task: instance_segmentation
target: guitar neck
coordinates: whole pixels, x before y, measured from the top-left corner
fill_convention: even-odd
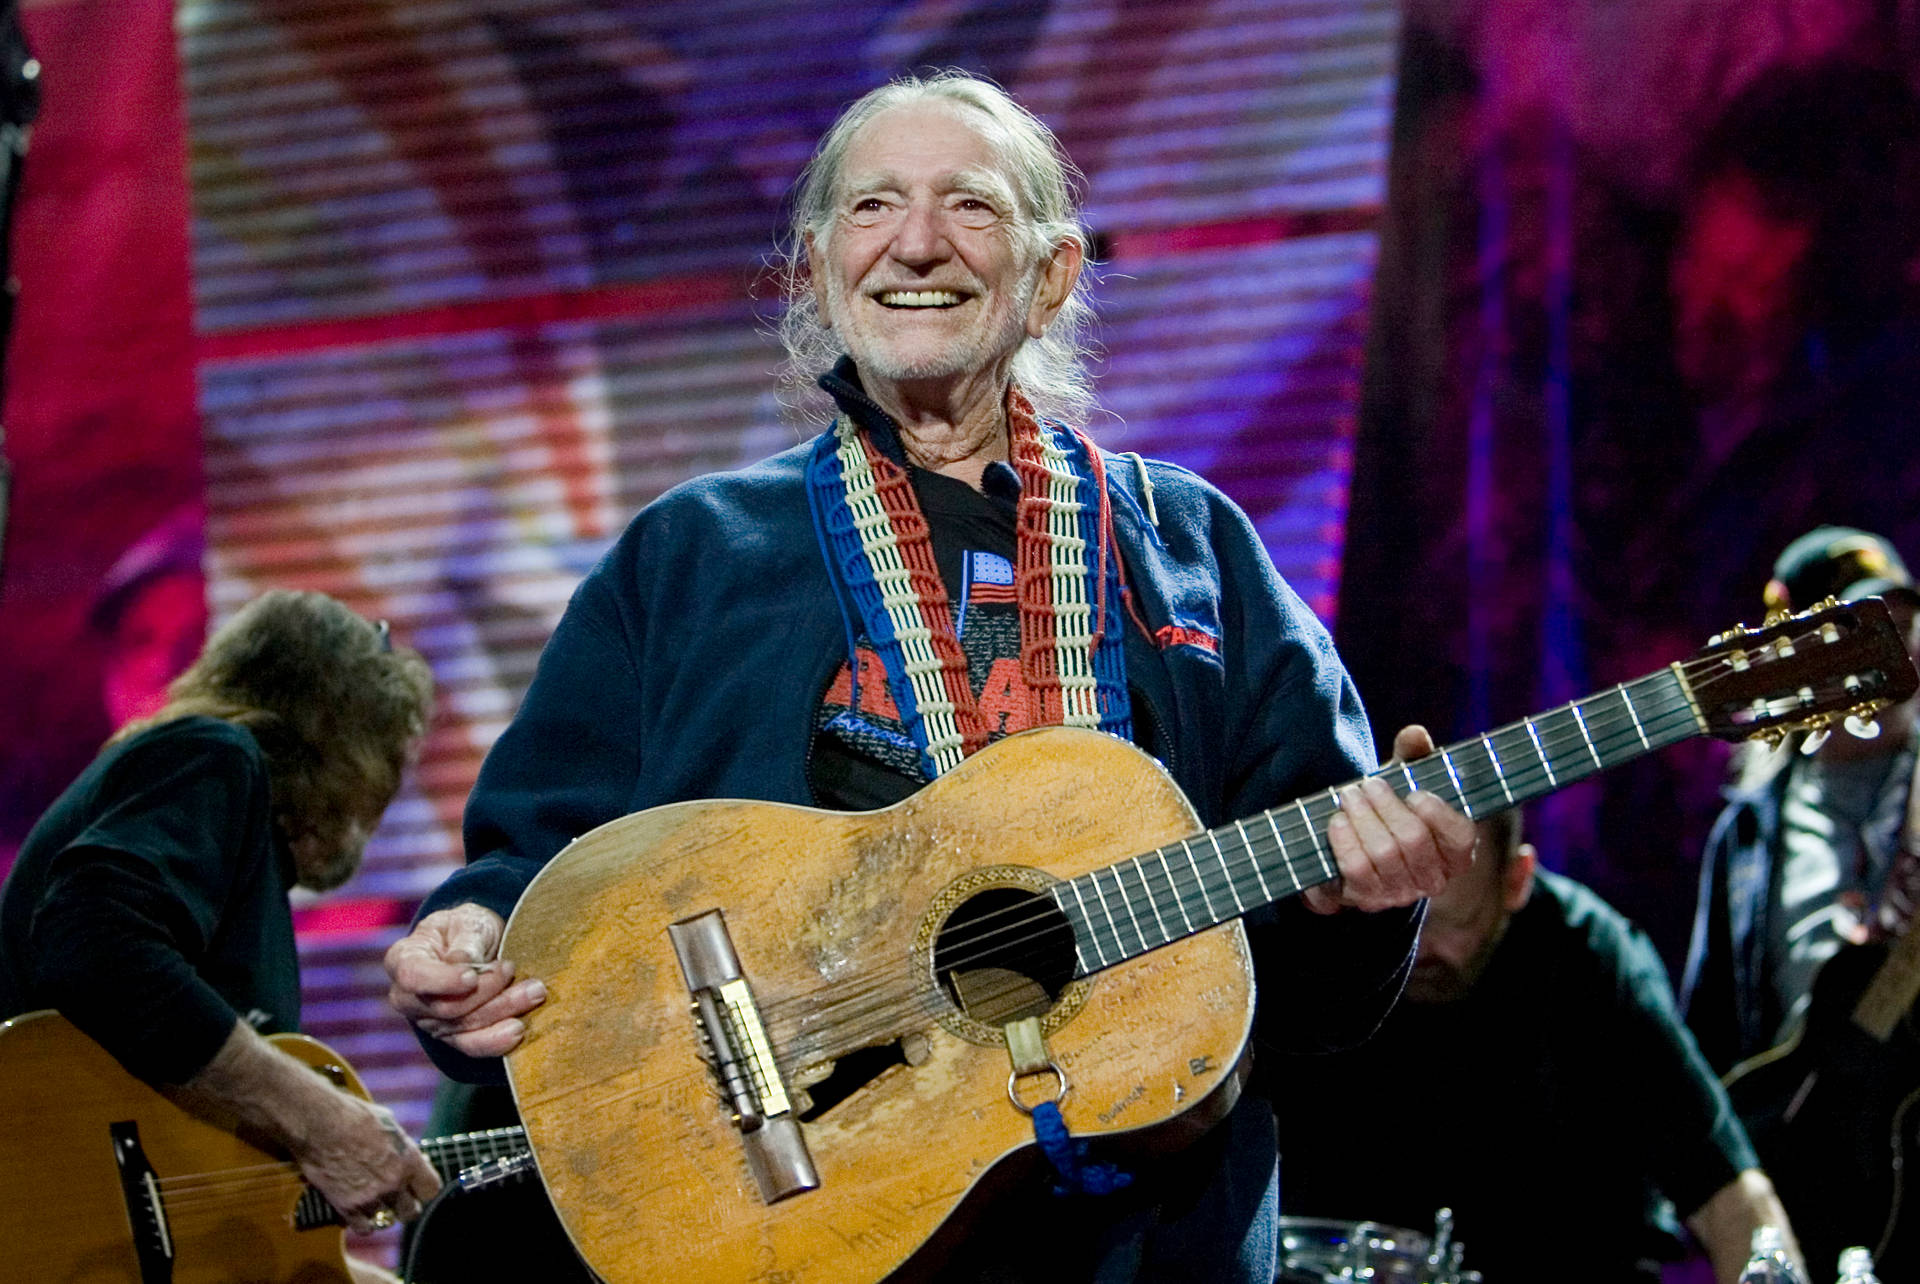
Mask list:
[[[452,1180],[463,1170],[488,1161],[521,1153],[529,1149],[524,1127],[512,1126],[476,1132],[424,1139],[420,1143],[420,1150],[444,1182]]]
[[[1885,960],[1876,972],[1852,1010],[1851,1017],[1856,1026],[1880,1043],[1888,1042],[1901,1019],[1913,1008],[1916,997],[1920,997],[1920,930],[1908,930],[1893,943]]]
[[[530,1149],[524,1127],[512,1126],[476,1132],[423,1139],[419,1144],[422,1153],[444,1184],[452,1181],[464,1170],[487,1161],[517,1155]],[[302,1192],[295,1211],[295,1223],[299,1230],[341,1224],[345,1219],[315,1190],[309,1187]]]
[[[1333,879],[1338,873],[1327,831],[1340,806],[1341,785],[1060,883],[1050,893],[1075,930],[1077,975],[1086,976]],[[1679,665],[1439,750],[1413,763],[1389,765],[1371,774],[1403,798],[1416,791],[1432,792],[1472,819],[1497,814],[1707,730]]]

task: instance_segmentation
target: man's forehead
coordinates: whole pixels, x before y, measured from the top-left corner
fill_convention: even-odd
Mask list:
[[[957,189],[1011,190],[1011,185],[990,120],[952,103],[907,103],[884,111],[862,125],[848,143],[842,163],[842,183],[850,189],[901,185],[909,175]]]
[[[958,166],[929,173],[910,174],[900,166],[877,165],[869,168],[849,169],[843,177],[842,188],[846,194],[908,189],[924,182],[940,193],[964,192],[1009,199],[1013,194],[1012,184],[1000,171],[986,166]]]

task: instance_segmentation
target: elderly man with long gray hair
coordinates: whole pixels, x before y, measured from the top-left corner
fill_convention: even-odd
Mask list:
[[[499,956],[505,918],[545,863],[577,836],[624,813],[689,799],[742,798],[857,811],[896,804],[994,740],[1031,727],[1064,723],[1131,741],[1163,762],[1207,825],[1224,824],[1370,771],[1376,760],[1359,700],[1321,625],[1277,575],[1245,516],[1217,490],[1177,466],[1102,452],[1078,428],[1093,404],[1082,359],[1089,236],[1074,205],[1071,167],[1048,129],[992,83],[953,72],[891,83],[856,101],[827,134],[799,183],[789,249],[788,392],[818,396],[827,427],[814,439],[742,471],[695,478],[647,506],[580,587],[546,650],[521,710],[488,756],[465,817],[469,863],[427,900],[413,932],[388,953],[394,1002],[454,1077],[497,1078],[547,989]],[[912,1278],[1271,1281],[1275,1275],[1276,1157],[1270,1106],[1250,1094],[1184,1152],[1138,1166],[1118,1193],[1055,1198],[1051,1177],[1024,1178],[903,1268]],[[1472,823],[1425,792],[1406,801],[1375,781],[1346,791],[1327,835],[1340,877],[1248,918],[1257,971],[1284,996],[1261,1014],[1263,1036],[1293,1048],[1338,1047],[1365,1037],[1395,999],[1410,966],[1424,899],[1471,863]],[[1409,727],[1395,742],[1403,758],[1431,751],[1425,732]]]

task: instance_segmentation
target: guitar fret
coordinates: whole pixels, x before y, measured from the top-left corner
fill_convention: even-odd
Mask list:
[[[1077,974],[1086,975],[1094,970],[1089,964],[1081,944],[1081,934],[1076,926],[1074,933],[1075,965]],[[1071,881],[1057,884],[1048,891],[1057,909],[1068,919],[1070,926],[1074,926],[1074,918],[1061,893],[1061,887],[1071,887]]]
[[[1417,792],[1420,787],[1412,772],[1409,764],[1403,763],[1401,769],[1407,783],[1409,792]]]
[[[1088,941],[1098,956],[1100,967],[1108,966],[1108,961],[1098,939],[1097,930],[1078,885],[1078,879],[1068,881],[1067,886],[1071,888],[1079,908],[1082,922],[1086,924]],[[1085,968],[1083,959],[1083,970],[1092,970]]]
[[[1140,952],[1144,952],[1149,948],[1131,900],[1124,887],[1116,867],[1110,867],[1116,886],[1116,892],[1126,909],[1128,918],[1132,924],[1140,945]],[[1098,871],[1095,871],[1095,878],[1097,883]]]
[[[1188,935],[1195,931],[1195,927],[1186,909],[1185,897],[1178,889],[1167,860],[1164,848],[1160,848],[1155,851],[1166,874],[1170,893],[1174,896],[1174,903],[1179,909]]]
[[[1525,719],[1524,725],[1548,778],[1549,784],[1552,788],[1558,788],[1558,782],[1551,763],[1545,754],[1540,737],[1532,719]]]
[[[1207,830],[1206,835],[1213,848],[1226,880],[1228,891],[1232,896],[1238,913],[1245,913],[1245,906],[1239,895],[1231,869],[1216,836],[1212,830]]]
[[[1258,857],[1254,854],[1252,842],[1240,820],[1236,819],[1234,823],[1249,861],[1255,873],[1264,903],[1271,902],[1274,898],[1265,879]]]
[[[1335,868],[1328,858],[1319,834],[1306,807],[1304,799],[1298,799],[1296,803],[1313,844],[1324,874],[1331,879],[1335,873]],[[1333,790],[1329,788],[1328,794],[1337,810],[1338,800]]]
[[[1205,881],[1187,839],[1183,838],[1179,841],[1182,849],[1193,872],[1205,905],[1209,923],[1221,922],[1220,917],[1214,909],[1205,885]]]
[[[1569,706],[1583,738],[1594,761],[1596,769],[1604,769],[1605,765],[1589,732],[1586,721],[1579,707],[1578,701]]]
[[[1442,747],[1440,754],[1461,807],[1468,819],[1475,819],[1474,812],[1464,790],[1451,758],[1446,749]]]
[[[1274,810],[1263,813],[1281,853],[1283,866],[1288,874],[1296,892],[1303,890],[1303,885],[1295,868],[1283,837],[1277,827]]]
[[[1090,877],[1099,903],[1111,931],[1117,955],[1122,958],[1127,957],[1125,947],[1105,896],[1098,882],[1097,871]]]
[[[1644,727],[1624,683],[1615,687],[1621,696],[1644,749],[1651,750],[1652,746]]]
[[[1508,784],[1505,771],[1492,742],[1488,735],[1483,734],[1480,738],[1495,772],[1496,777],[1508,805],[1511,806],[1515,804],[1514,796]]]
[[[1171,942],[1174,938],[1168,929],[1160,910],[1158,897],[1154,894],[1138,855],[1131,858],[1136,870],[1136,874],[1146,895],[1148,903],[1162,938],[1162,945]]]

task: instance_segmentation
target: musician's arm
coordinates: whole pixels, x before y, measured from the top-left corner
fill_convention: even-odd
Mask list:
[[[1229,765],[1221,819],[1247,816],[1353,779],[1376,766],[1375,750],[1360,697],[1319,620],[1277,575],[1258,540],[1242,520],[1220,526],[1215,541],[1227,584],[1239,587],[1224,600],[1222,655],[1231,722],[1225,729]],[[1259,1041],[1292,1052],[1322,1052],[1357,1044],[1376,1028],[1399,995],[1412,965],[1424,903],[1373,912],[1351,910],[1328,916],[1312,913],[1298,896],[1246,918],[1264,993],[1259,1009]]]
[[[1659,1189],[1684,1213],[1687,1226],[1710,1255],[1719,1284],[1734,1284],[1748,1257],[1753,1228],[1763,1224],[1780,1226],[1797,1261],[1800,1254],[1785,1210],[1759,1163],[1722,1085],[1708,1065],[1693,1036],[1679,1018],[1665,965],[1643,931],[1614,915],[1586,920],[1596,939],[1615,938],[1611,950],[1595,950],[1595,958],[1611,953],[1618,961],[1610,982],[1612,994],[1595,994],[1588,1004],[1596,1014],[1614,1012],[1612,1023],[1595,1031],[1595,1043],[1611,1048],[1610,1065],[1632,1067],[1634,1088],[1615,1089],[1627,1094],[1618,1111],[1623,1126],[1637,1133],[1636,1143]]]
[[[262,856],[252,848],[266,845],[268,788],[263,765],[237,729],[210,728],[172,737],[165,749],[135,749],[118,767],[112,806],[53,860],[17,954],[24,962],[29,1003],[58,1010],[136,1076],[149,1083],[179,1083],[213,1059],[238,1014],[196,970],[194,962],[208,951],[231,889]]]
[[[304,1176],[358,1231],[372,1229],[371,1219],[383,1209],[410,1220],[439,1187],[437,1175],[384,1107],[341,1091],[302,1062],[279,1052],[243,1022],[236,1021],[211,1061],[174,1090],[175,1099],[188,1110],[215,1121],[237,1123],[243,1134],[264,1137],[286,1151],[299,1165]]]
[[[1757,1167],[1743,1170],[1686,1218],[1687,1225],[1712,1260],[1717,1284],[1735,1284],[1748,1258],[1753,1230],[1764,1224],[1782,1228],[1789,1250],[1805,1279],[1809,1275],[1784,1209],[1769,1178]]]
[[[614,592],[611,560],[584,579],[544,651],[522,706],[489,752],[468,801],[462,831],[469,864],[452,874],[421,906],[413,931],[389,950],[386,964],[393,983],[389,1001],[413,1024],[429,1057],[450,1077],[465,1082],[505,1082],[500,1057],[519,1041],[518,1018],[544,998],[538,978],[516,978],[510,961],[497,958],[502,929],[521,895],[545,863],[576,836],[627,813],[642,766],[637,738],[643,679],[633,660],[638,620]]]

